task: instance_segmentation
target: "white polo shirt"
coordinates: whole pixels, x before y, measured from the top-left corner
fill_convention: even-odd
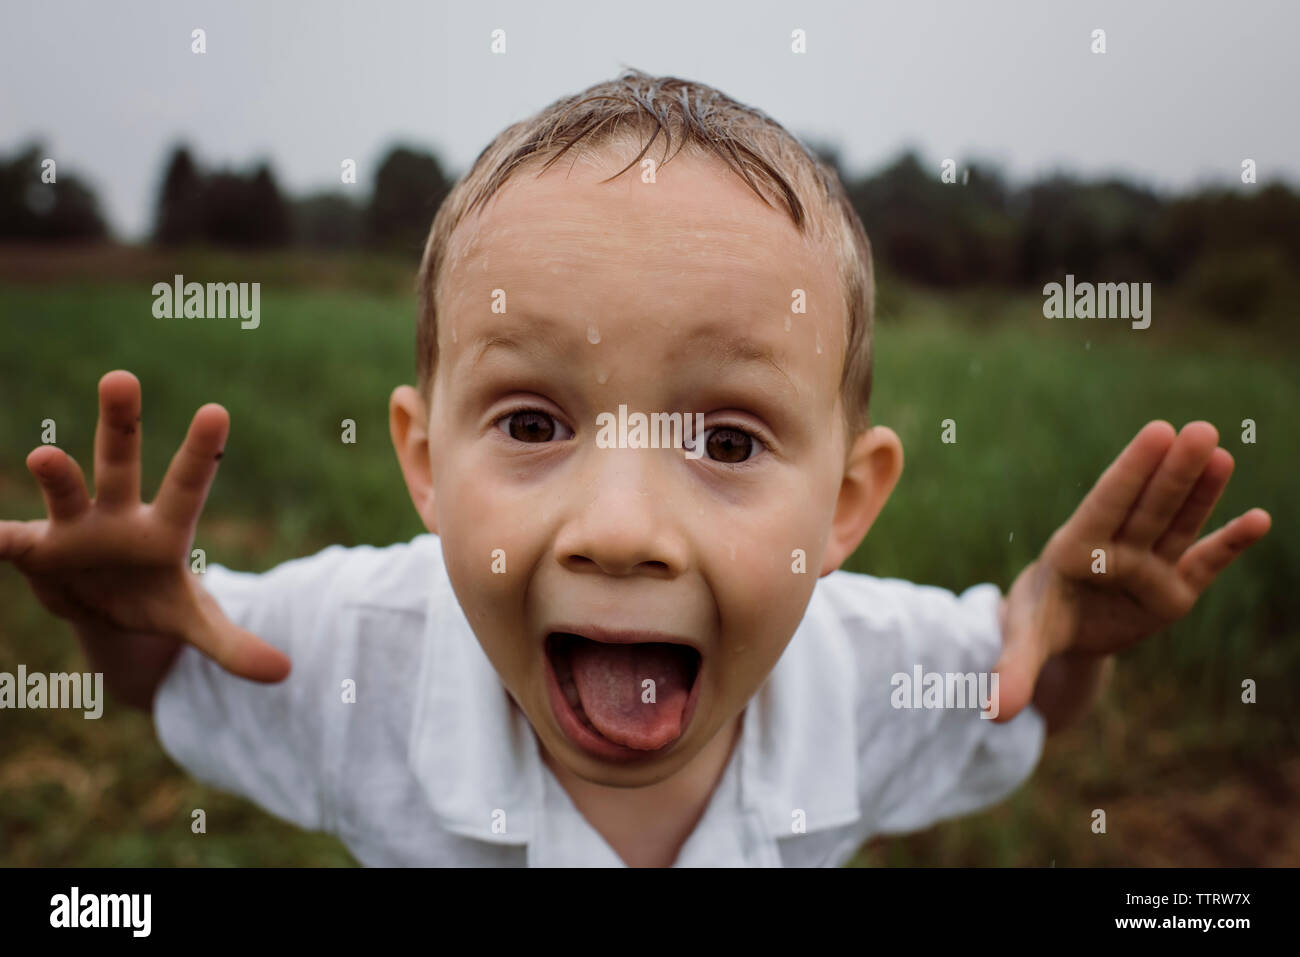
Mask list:
[[[199,780],[249,798],[270,812],[307,829],[334,832],[364,865],[483,866],[622,866],[621,859],[580,813],[540,757],[537,739],[481,649],[451,589],[438,536],[425,535],[388,548],[334,546],[258,575],[209,566],[203,582],[230,618],[289,655],[294,667],[285,682],[267,686],[232,676],[186,645],[155,696],[154,717],[162,747]],[[845,863],[871,835],[910,831],[996,803],[1028,777],[1041,753],[1045,722],[1032,706],[1003,726],[982,718],[974,708],[894,708],[892,678],[899,672],[988,672],[999,658],[998,588],[985,583],[957,595],[942,589],[839,571],[818,580],[804,618],[778,664],[746,708],[739,741],[704,815],[678,855],[676,866],[833,866]]]

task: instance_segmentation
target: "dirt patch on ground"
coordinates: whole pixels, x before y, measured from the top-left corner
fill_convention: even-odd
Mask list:
[[[68,282],[140,282],[144,283],[171,282],[176,273],[196,282],[227,281],[236,276],[242,280],[272,283],[278,287],[300,287],[312,289],[348,289],[385,294],[413,295],[417,262],[363,251],[315,250],[295,247],[260,250],[243,250],[209,247],[164,247],[106,242],[65,244],[0,243],[0,282],[34,284]]]
[[[1127,862],[1139,866],[1300,866],[1300,759],[1291,759],[1271,768],[1265,766],[1232,773],[1231,779],[1199,792],[1170,790],[1154,795],[1132,795],[1106,801],[1108,834],[1122,841]]]
[[[176,259],[166,251],[110,243],[45,245],[35,244],[0,244],[0,280],[38,283],[75,279],[98,280],[153,280],[166,275]]]

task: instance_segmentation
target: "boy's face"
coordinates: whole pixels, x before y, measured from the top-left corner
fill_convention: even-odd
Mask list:
[[[842,297],[832,254],[802,237],[784,213],[767,206],[718,161],[681,153],[644,183],[638,165],[612,182],[599,184],[636,154],[597,158],[560,161],[542,176],[521,172],[453,236],[439,301],[439,358],[427,423],[394,421],[394,435],[417,507],[442,544],[453,589],[487,656],[552,757],[589,782],[619,786],[650,785],[678,771],[739,714],[777,662],[801,619],[818,576],[836,568],[862,537],[901,469],[875,455],[849,494],[839,389],[844,339]],[[597,416],[618,414],[621,404],[631,413],[703,413],[702,449],[601,447]],[[792,311],[797,289],[806,296],[806,313]]]

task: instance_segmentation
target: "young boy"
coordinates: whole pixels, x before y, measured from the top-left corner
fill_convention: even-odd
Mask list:
[[[121,370],[101,379],[93,503],[80,470],[60,449],[40,446],[27,459],[47,502],[49,521],[0,523],[0,555],[24,571],[40,601],[73,623],[88,656],[120,699],[153,712],[164,748],[202,780],[247,796],[282,818],[338,834],[363,864],[509,865],[831,865],[844,863],[871,834],[908,831],[1000,801],[1032,771],[1046,732],[1075,720],[1092,702],[1114,654],[1186,614],[1220,570],[1268,531],[1269,515],[1256,508],[1196,542],[1234,464],[1209,423],[1152,423],[1141,430],[1003,599],[993,584],[961,593],[838,571],[880,513],[903,468],[898,436],[868,422],[873,284],[868,240],[836,177],[773,121],[703,85],[630,72],[509,127],[487,148],[436,215],[421,268],[417,387],[399,386],[390,397],[391,435],[411,497],[430,534],[386,549],[333,547],[259,575],[186,566],[195,527],[227,439],[229,418],[219,405],[201,407],[151,506],[140,503],[140,384]],[[907,684],[929,672],[979,683],[981,698],[966,705]]]

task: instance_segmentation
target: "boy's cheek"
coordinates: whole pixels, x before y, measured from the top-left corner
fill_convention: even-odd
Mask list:
[[[723,621],[728,623],[723,653],[729,659],[729,670],[760,683],[784,651],[803,617],[816,582],[815,572],[793,570],[804,566],[800,558],[790,559],[787,552],[778,553],[769,560],[758,559],[759,551],[751,552],[750,570],[731,577],[727,585],[729,592],[725,604],[720,603]],[[809,564],[815,556],[807,557]]]
[[[463,503],[442,509],[442,538],[447,571],[458,600],[476,633],[481,634],[492,621],[507,622],[513,609],[519,606],[518,596],[523,594],[524,584],[520,579],[533,563],[526,552],[527,548],[519,523],[501,523],[497,517],[477,503]]]
[[[488,529],[466,530],[462,538],[446,538],[447,569],[456,595],[472,626],[480,634],[485,623],[495,621],[504,623],[508,621],[524,589],[519,577],[530,564],[507,535],[494,535]]]
[[[446,483],[439,491],[439,521],[447,553],[457,556],[459,569],[466,576],[494,575],[501,579],[509,570],[511,553],[519,550],[520,523],[515,521],[510,508],[501,506],[502,497],[498,494],[490,481],[467,482],[457,477]]]
[[[759,684],[782,653],[800,622],[815,586],[824,543],[807,531],[817,526],[819,517],[800,507],[799,488],[784,489],[789,494],[760,504],[746,517],[743,510],[709,514],[703,522],[695,523],[692,535],[703,575],[724,630],[718,650],[725,659],[728,675],[745,675]]]

